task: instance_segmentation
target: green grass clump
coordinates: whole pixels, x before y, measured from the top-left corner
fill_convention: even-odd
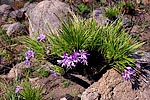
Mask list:
[[[115,20],[119,14],[120,13],[118,8],[116,6],[114,7],[108,7],[105,11],[104,16],[110,19],[111,20]]]
[[[18,94],[15,93],[16,82],[14,81],[10,83],[5,81],[1,82],[0,83],[0,88],[2,92],[1,92],[0,96],[0,100],[18,100],[22,100],[18,98],[20,97],[16,95]]]
[[[122,26],[121,24],[121,20],[118,20],[111,24],[103,27],[103,33],[101,33],[103,37],[102,40],[103,40],[103,44],[100,47],[100,48],[102,51],[105,57],[105,59],[107,59],[110,66],[114,67],[122,71],[127,67],[125,66],[134,66],[135,61],[134,58],[132,58],[130,54],[132,53],[138,48],[144,44],[144,43],[137,42],[137,39],[133,39],[129,34],[125,33],[121,26]]]
[[[19,94],[21,95],[24,100],[42,100],[42,96],[41,91],[42,89],[38,87],[37,88],[32,86],[32,85],[29,81],[25,80],[22,84],[23,90],[21,90]]]
[[[135,9],[136,5],[132,2],[126,2],[125,4],[125,8],[129,10],[131,10]]]
[[[42,68],[40,69],[39,70],[39,74],[43,77],[48,77],[50,73],[51,72],[43,68]]]
[[[20,41],[27,47],[25,48],[29,48],[33,50],[35,50],[33,51],[37,54],[35,55],[37,59],[38,58],[40,59],[38,60],[43,60],[45,56],[46,50],[46,45],[42,42],[40,42],[34,39],[29,38],[31,37],[26,36],[22,36]]]
[[[73,50],[80,50],[84,49],[82,50],[93,49],[90,46],[92,42],[90,44],[90,42],[92,38],[92,37],[96,32],[98,28],[97,26],[96,28],[96,23],[93,19],[93,21],[85,20],[81,20],[76,17],[75,16],[73,20],[69,20],[68,22],[64,22],[62,23],[62,27],[58,32],[59,36],[54,33],[52,33],[48,34],[48,40],[51,45],[51,53],[53,54],[60,55],[58,56],[62,55],[63,52],[67,52],[67,53],[71,54]]]
[[[72,18],[69,22],[65,22],[62,24],[62,28],[57,32],[59,32],[59,36],[54,33],[48,34],[48,38],[49,42],[51,45],[51,53],[54,54],[61,56],[64,53],[62,52],[66,52],[70,54],[74,51],[72,50],[84,50],[92,52],[100,52],[104,57],[107,62],[106,66],[107,65],[114,67],[122,71],[129,65],[134,66],[135,59],[134,61],[134,59],[130,57],[130,54],[143,44],[136,41],[136,39],[131,38],[129,34],[125,33],[123,27],[122,29],[122,25],[121,20],[117,20],[114,22],[110,24],[103,26],[96,24],[95,20],[83,20],[76,17],[75,16],[73,20]]]
[[[83,14],[89,11],[88,6],[82,3],[78,5],[77,6],[77,11],[79,14]]]
[[[42,88],[40,87],[33,87],[31,83],[26,79],[24,79],[26,80],[21,83],[19,81],[15,80],[14,80],[10,82],[0,82],[0,87],[1,87],[0,89],[3,91],[1,95],[0,94],[0,99],[3,100],[42,100],[42,93],[41,95]],[[19,83],[22,88],[18,93],[14,92],[16,91],[16,87],[17,87]]]

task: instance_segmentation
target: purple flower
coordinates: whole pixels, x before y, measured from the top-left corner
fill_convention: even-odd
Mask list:
[[[49,70],[50,70],[50,66],[46,66],[46,69]]]
[[[134,69],[130,67],[126,67],[126,70],[122,73],[122,77],[126,80],[131,79],[131,77],[135,72],[135,70]]]
[[[130,67],[126,67],[127,70],[129,74],[134,74],[135,72],[135,70],[129,66]]]
[[[43,34],[40,34],[37,38],[38,41],[41,41],[45,39],[46,37],[46,35],[42,33]]]
[[[50,52],[49,47],[50,49],[49,45],[47,48],[46,46],[46,54],[48,55]]]
[[[83,63],[84,65],[88,65],[87,58],[90,54],[89,55],[86,51],[82,50],[79,50],[80,55],[79,59],[80,57],[81,63]]]
[[[65,65],[69,68],[70,67],[75,67],[77,62],[75,62],[77,61],[73,59],[71,55],[70,57],[68,57],[66,61],[67,65]]]
[[[58,64],[62,64],[62,67],[66,66],[67,67],[75,66],[71,58],[69,57],[67,58],[66,58],[62,60],[57,60]]]
[[[63,53],[63,56],[60,56],[64,59],[67,59],[68,57],[68,53],[64,52],[66,53]]]
[[[74,59],[72,60],[76,63],[80,62],[80,58],[79,60],[80,53],[76,51],[75,50],[71,56],[70,55],[71,59]]]
[[[27,60],[31,58],[34,58],[34,51],[29,49],[25,55],[25,59]]]
[[[24,87],[18,86],[17,86],[15,90],[15,94],[16,93],[20,92],[23,88]]]
[[[126,80],[131,79],[131,74],[129,74],[129,73],[126,69],[123,74],[122,72],[122,77]]]
[[[67,64],[68,66],[69,59],[68,54],[66,52],[62,54],[64,55],[60,57],[62,57],[62,60],[57,60],[58,64],[62,64],[62,67],[66,66]]]
[[[51,71],[51,75],[55,77],[57,76],[57,73],[55,71]]]
[[[28,68],[32,65],[31,64],[29,60],[25,60],[26,68]]]
[[[28,68],[32,65],[31,64],[29,60],[32,58],[34,58],[34,51],[29,49],[28,49],[27,53],[25,55],[25,60],[26,58],[25,62],[26,68]]]
[[[140,69],[141,67],[140,63],[136,63],[136,67]]]

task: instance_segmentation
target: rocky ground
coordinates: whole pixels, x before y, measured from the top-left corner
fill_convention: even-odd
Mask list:
[[[50,75],[46,78],[35,77],[30,80],[32,84],[40,85],[44,85],[44,88],[42,92],[45,100],[49,100],[49,98],[53,98],[52,100],[81,100],[79,99],[86,100],[149,100],[150,96],[150,88],[149,81],[150,81],[148,77],[144,78],[139,76],[139,80],[135,82],[125,81],[122,78],[114,69],[110,69],[96,82],[93,83],[93,80],[89,80],[85,77],[81,75],[71,75],[72,77],[70,78],[62,76],[54,77]],[[47,21],[54,32],[60,27],[61,23],[59,18],[66,19],[68,15],[69,10],[74,9],[70,3],[64,3],[64,0],[45,0],[47,1],[30,3],[29,2],[25,3],[23,7],[17,9],[13,6],[4,4],[0,6],[0,27],[5,28],[8,36],[16,37],[24,35],[28,35],[32,38],[35,38],[37,32],[47,31],[46,25]],[[134,37],[138,37],[139,41],[143,41],[145,42],[144,46],[140,48],[137,52],[142,52],[144,56],[136,59],[141,59],[147,62],[143,64],[143,69],[149,76],[150,74],[149,70],[150,64],[150,10],[149,12],[150,7],[146,0],[144,3],[144,8],[140,9],[136,9],[136,14],[134,15],[125,14],[123,18],[124,18],[124,22],[126,26],[127,31]],[[9,63],[0,58],[0,78],[6,78],[10,80],[15,77],[15,71],[21,75],[22,69],[22,63],[17,63],[18,59],[16,60],[12,59]],[[87,15],[93,16],[96,18],[97,22],[102,23],[106,23],[107,19],[102,17],[104,7],[95,7],[93,12]],[[15,47],[16,52],[20,52],[25,48],[21,45]],[[82,0],[86,3],[96,2],[95,0]],[[81,0],[76,0],[75,4],[81,3]],[[140,82],[140,87],[133,83],[137,83]],[[3,46],[1,42],[4,42],[0,40],[0,47]],[[96,12],[100,12],[95,17]],[[132,22],[131,25],[127,23]]]

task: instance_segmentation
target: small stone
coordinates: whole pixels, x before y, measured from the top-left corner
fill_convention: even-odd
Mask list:
[[[59,99],[61,100],[68,100],[65,98],[66,97]]]
[[[132,31],[131,29],[131,33],[138,33],[139,32],[139,28],[141,27],[138,26],[133,26]]]
[[[18,10],[14,10],[16,11],[12,11],[9,15],[10,17],[18,20],[19,21],[23,19],[25,19],[24,11]]]
[[[4,4],[0,6],[0,13],[5,14],[3,13],[9,12],[15,10],[9,5]]]
[[[145,5],[150,4],[150,0],[142,0],[142,3]]]
[[[16,65],[12,68],[11,69],[7,75],[6,76],[7,79],[12,79],[16,77],[21,77],[22,75],[22,71],[24,67],[24,62],[22,62]]]
[[[19,35],[24,34],[27,32],[26,27],[18,22],[11,24],[6,24],[2,26],[3,28],[7,30],[6,32],[8,36],[15,36]]]
[[[98,97],[99,99],[99,95],[97,91],[96,90],[96,89],[95,89],[90,88],[86,89],[85,93],[84,91],[81,97],[81,100],[99,100]]]
[[[105,17],[104,16],[104,12],[105,8],[101,7],[102,8],[98,8],[93,11],[93,17],[95,18],[96,22],[100,24],[101,25],[103,25],[109,23],[109,19]]]

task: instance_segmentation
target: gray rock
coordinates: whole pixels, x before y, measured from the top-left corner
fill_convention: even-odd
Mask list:
[[[30,10],[34,9],[37,4],[39,3],[37,2],[32,2],[34,3],[26,2],[24,5],[24,7],[20,9],[21,11],[29,13]]]
[[[135,60],[142,64],[146,64],[150,65],[150,52],[138,51],[136,51],[133,55],[132,53],[132,57],[135,59],[137,59]]]
[[[145,81],[141,81],[141,83],[139,89],[135,89],[135,86],[132,85],[130,81],[127,81],[123,80],[123,79],[120,74],[113,69],[111,69],[107,71],[98,82],[96,82],[83,92],[81,100],[149,100],[150,96],[150,85],[145,83],[143,82]],[[100,94],[93,97],[93,98],[89,96],[91,95],[95,95],[96,94]],[[95,98],[99,98],[100,99],[95,99]],[[134,86],[134,90],[133,88]],[[87,98],[88,97],[90,98]]]
[[[145,5],[150,4],[150,1],[148,0],[142,0],[142,3]]]
[[[53,32],[56,32],[57,28],[61,25],[61,23],[60,19],[65,19],[67,14],[68,14],[69,7],[70,6],[58,0],[49,0],[51,1],[46,0],[44,1],[43,1],[37,4],[36,7],[29,11],[31,12],[27,13],[28,18],[29,22],[29,30],[30,36],[31,38],[35,38],[36,35],[37,37],[37,33],[49,32],[46,26],[46,23],[48,23],[50,27]]]
[[[6,13],[12,11],[14,9],[9,5],[4,4],[0,6],[0,13]]]
[[[25,14],[24,16],[25,11],[19,10],[14,10],[16,11],[12,11],[9,15],[10,17],[15,19],[20,20],[25,18]]]
[[[97,23],[100,23],[98,24],[103,25],[109,23],[109,19],[105,17],[104,16],[104,12],[105,8],[101,7],[102,8],[98,8],[93,11],[93,15]]]
[[[131,19],[125,16],[123,16],[122,20],[122,24],[125,25],[130,23],[131,21]]]
[[[22,62],[18,64],[13,67],[9,72],[10,73],[8,73],[6,78],[8,79],[12,79],[16,77],[21,77],[23,69],[24,67],[25,69],[25,62]]]
[[[144,56],[142,56],[141,60],[142,60],[148,63],[149,65],[150,63],[150,52],[144,52]]]
[[[2,26],[3,28],[7,30],[6,32],[8,36],[15,36],[19,35],[24,34],[27,32],[26,27],[18,22],[11,24],[6,24]]]
[[[0,75],[0,78],[3,78],[10,79],[10,80],[16,77],[21,77],[22,75],[23,68],[25,68],[25,62],[20,62],[22,63],[16,64],[15,67],[14,65],[12,69],[11,67],[11,69],[7,75]]]
[[[82,93],[81,100],[99,100],[99,95],[97,91],[96,90],[96,89],[89,88],[84,92]]]
[[[65,98],[66,97],[59,99],[61,100],[68,100]]]
[[[14,10],[10,5],[8,5],[4,4],[0,6],[0,20],[5,22],[9,16],[9,13]]]

